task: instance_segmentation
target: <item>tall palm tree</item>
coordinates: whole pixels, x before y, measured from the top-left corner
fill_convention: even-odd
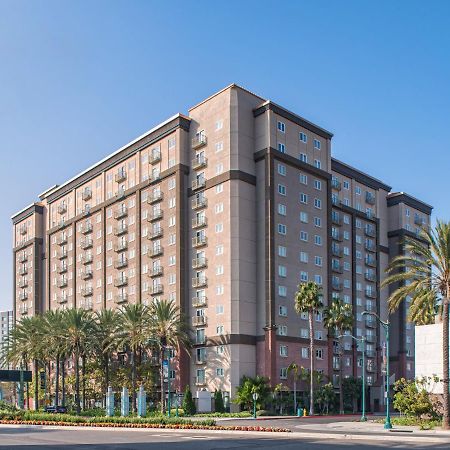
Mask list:
[[[94,316],[95,320],[94,350],[96,355],[102,360],[104,375],[104,384],[103,389],[105,397],[106,395],[110,379],[110,361],[111,353],[117,350],[116,343],[119,321],[117,312],[110,309],[105,309],[96,312]]]
[[[393,285],[394,289],[388,300],[389,310],[392,312],[398,309],[401,304],[408,296],[411,300],[408,314],[408,318],[419,323],[429,320],[430,312],[436,309],[438,304],[443,323],[443,397],[444,409],[442,425],[444,429],[450,429],[449,366],[449,313],[450,291],[450,223],[437,221],[435,228],[422,228],[418,240],[407,236],[404,240],[404,254],[394,258],[387,270],[388,276],[383,282],[382,286]],[[425,317],[420,311],[426,310]]]
[[[310,380],[310,415],[314,414],[314,379],[313,375],[314,371],[314,363],[315,359],[314,350],[314,314],[321,310],[323,307],[321,291],[321,287],[317,284],[313,282],[306,282],[298,285],[297,291],[294,297],[294,305],[295,309],[298,314],[304,313],[308,313],[309,325],[310,351],[310,371],[311,375]]]
[[[120,328],[115,337],[117,344],[110,343],[109,346],[117,345],[118,348],[129,349],[131,354],[132,382],[132,408],[133,412],[137,412],[136,396],[137,380],[137,365],[136,361],[138,353],[148,345],[150,337],[149,318],[149,311],[147,307],[141,304],[128,304],[118,311],[118,320],[120,324]]]
[[[157,300],[150,306],[150,327],[152,336],[155,340],[159,350],[161,367],[160,370],[161,394],[161,410],[163,413],[165,409],[164,400],[164,381],[163,366],[164,354],[167,347],[172,347],[177,349],[179,354],[184,349],[189,349],[192,343],[190,335],[191,330],[186,319],[181,313],[179,308],[174,301],[161,300]]]
[[[353,330],[352,329],[354,321],[351,305],[344,303],[339,299],[335,299],[328,308],[325,309],[324,314],[324,326],[328,329],[331,336],[338,339],[339,347],[339,396],[340,414],[344,414],[344,400],[343,396],[342,369],[342,355],[343,351],[342,340],[342,336],[345,332]]]
[[[79,365],[81,357],[86,354],[89,348],[90,342],[95,329],[92,314],[86,310],[82,309],[69,309],[64,316],[64,344],[65,354],[72,356],[74,364],[75,374],[75,395],[76,413],[80,414],[81,410],[80,399],[80,369]]]
[[[295,362],[291,362],[287,369],[287,373],[288,375],[292,375],[293,382],[294,396],[294,414],[296,414],[297,410],[297,381],[299,381],[301,377],[301,367],[297,364]]]
[[[30,317],[26,317],[16,324],[9,337],[8,352],[6,356],[7,361],[11,363],[25,368],[29,362],[32,362],[34,383],[34,408],[36,411],[39,407],[39,384],[38,380],[39,370],[39,361],[43,358],[44,349],[43,342],[44,344],[43,323],[42,316],[37,315]]]

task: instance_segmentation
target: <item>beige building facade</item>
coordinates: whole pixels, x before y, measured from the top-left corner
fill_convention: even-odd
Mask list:
[[[331,133],[276,104],[233,84],[191,108],[188,115],[175,115],[74,178],[41,194],[38,201],[12,216],[14,257],[14,309],[16,319],[50,309],[79,307],[95,311],[104,308],[119,308],[126,303],[151,303],[155,298],[173,299],[191,319],[195,344],[191,359],[180,365],[175,361],[174,387],[181,390],[188,382],[194,391],[221,389],[233,397],[243,375],[267,375],[273,383],[291,384],[286,368],[293,361],[308,368],[310,356],[315,358],[317,368],[336,383],[338,372],[337,346],[324,328],[322,314],[315,316],[316,355],[309,355],[308,319],[294,312],[293,298],[298,282],[312,280],[322,285],[325,306],[336,296],[353,305],[355,316],[353,335],[367,337],[369,385],[380,386],[381,352],[385,336],[377,323],[360,314],[367,309],[387,318],[386,300],[388,292],[378,288],[390,258],[399,251],[400,238],[407,233],[415,237],[419,226],[429,224],[430,206],[406,194],[392,193],[388,185],[331,157]],[[414,376],[414,330],[406,323],[404,310],[395,317],[392,357],[398,374]],[[361,375],[361,353],[351,340],[345,338],[344,376]]]

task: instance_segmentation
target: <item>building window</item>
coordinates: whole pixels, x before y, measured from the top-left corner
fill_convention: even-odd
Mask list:
[[[286,257],[287,255],[287,248],[284,246],[279,245],[278,248],[278,255],[281,257]]]
[[[283,175],[281,176],[286,176],[286,166],[282,164],[278,164],[278,174]]]
[[[303,223],[308,223],[308,213],[306,212],[300,212],[300,221]]]
[[[306,185],[308,184],[308,179],[307,175],[303,174],[300,174],[299,179],[300,183]]]
[[[320,199],[316,198],[314,200],[314,207],[318,209],[321,209],[322,208],[322,204]]]
[[[314,161],[314,166],[319,169],[321,168],[321,161],[316,159]]]
[[[308,195],[304,193],[300,193],[300,202],[304,204],[307,204],[308,202]]]
[[[287,368],[280,368],[280,379],[287,379]]]
[[[277,329],[277,334],[280,336],[286,336],[287,334],[287,326],[285,325],[279,325]]]
[[[287,315],[287,307],[285,306],[279,306],[279,316],[286,317]]]
[[[322,261],[323,261],[321,256],[315,256],[315,265],[319,267],[322,267]]]
[[[283,204],[278,204],[278,214],[285,216],[286,216],[286,206]]]
[[[301,350],[301,358],[305,359],[309,359],[309,349],[305,347],[302,347]]]
[[[287,229],[286,225],[282,224],[278,224],[278,233],[282,235],[286,235]]]
[[[314,217],[314,224],[315,226],[320,228],[322,226],[321,223],[321,218],[319,217]]]
[[[314,139],[314,149],[320,150],[321,148],[321,143],[318,139]]]
[[[308,280],[308,273],[304,271],[301,271],[300,274],[300,281],[305,282],[309,281]]]
[[[287,295],[287,288],[285,286],[279,285],[278,288],[278,295],[281,297],[286,297]]]
[[[299,160],[305,163],[309,162],[307,160],[307,155],[303,153],[300,153],[299,156]]]
[[[280,345],[280,356],[285,357],[289,356],[288,355],[288,347],[285,345]]]
[[[278,151],[282,153],[285,153],[285,145],[282,143],[278,143]]]
[[[314,180],[314,185],[315,189],[320,190],[322,189],[322,184],[320,180]]]
[[[308,233],[304,231],[300,231],[300,240],[307,242],[308,240]]]
[[[281,184],[278,184],[278,193],[281,195],[285,196],[286,194],[286,186]]]
[[[321,236],[317,235],[315,235],[314,240],[315,244],[321,246],[322,244],[322,240]]]
[[[285,133],[285,123],[284,123],[280,121],[278,121],[277,126],[277,127],[280,132]]]
[[[307,143],[307,135],[305,133],[301,132],[299,134],[299,140],[304,143]]]
[[[287,275],[287,270],[285,266],[281,265],[279,265],[278,268],[278,275],[281,277],[286,277]]]
[[[309,253],[301,251],[303,252],[300,252],[300,261],[304,263],[308,263],[308,254]]]
[[[324,354],[324,353],[323,349],[316,349],[315,351],[315,355],[317,360],[323,360]]]

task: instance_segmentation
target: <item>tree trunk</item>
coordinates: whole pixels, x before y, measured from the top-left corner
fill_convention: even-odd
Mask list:
[[[104,393],[105,405],[106,407],[106,397],[109,385],[109,355],[107,351],[104,355],[104,360],[105,380],[105,388]]]
[[[310,415],[314,415],[314,364],[315,360],[314,349],[314,328],[313,315],[314,311],[310,309],[309,314],[309,321],[310,343]]]
[[[62,396],[61,403],[63,407],[65,407],[66,401],[65,381],[65,358],[63,357],[61,361],[61,384]]]
[[[39,375],[38,360],[36,359],[33,361],[34,371],[35,386],[34,393],[34,409],[37,411],[39,408],[39,381],[38,377]],[[23,407],[23,406],[24,405],[20,406]]]
[[[75,379],[75,399],[76,413],[78,416],[81,412],[80,399],[80,384],[79,363],[79,355],[74,356]]]
[[[450,429],[450,415],[449,411],[450,407],[449,390],[449,322],[449,304],[450,300],[448,294],[446,299],[444,299],[443,306],[443,404],[444,408],[443,417],[443,421],[442,425],[443,429]]]
[[[160,358],[161,362],[160,374],[161,394],[161,413],[164,414],[165,412],[165,406],[164,377],[164,368],[163,364],[164,358],[164,347],[162,347],[161,350]]]
[[[342,372],[343,374],[342,365],[342,338],[339,338],[339,402],[340,414],[344,414],[344,404],[343,391]],[[340,335],[342,334],[341,332]]]
[[[296,378],[294,380],[293,386],[294,390],[294,415],[298,414],[297,413],[297,395],[296,382]],[[295,373],[295,378],[297,375]]]
[[[84,354],[82,357],[82,409],[83,411],[86,410],[86,363],[86,358]]]
[[[59,406],[59,378],[60,370],[59,372],[60,360],[59,355],[57,355],[56,360],[55,380],[55,399],[54,403],[56,407]]]
[[[30,387],[28,381],[26,384],[26,405],[25,409],[29,410],[30,408]]]
[[[132,409],[133,413],[137,413],[136,396],[136,351],[137,350],[133,349],[131,354],[132,364]]]

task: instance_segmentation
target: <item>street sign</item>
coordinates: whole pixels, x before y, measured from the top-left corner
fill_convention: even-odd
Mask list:
[[[20,382],[20,370],[0,370],[0,381],[9,382]],[[23,381],[26,382],[31,382],[32,380],[32,372],[30,371],[24,370],[23,373]]]

